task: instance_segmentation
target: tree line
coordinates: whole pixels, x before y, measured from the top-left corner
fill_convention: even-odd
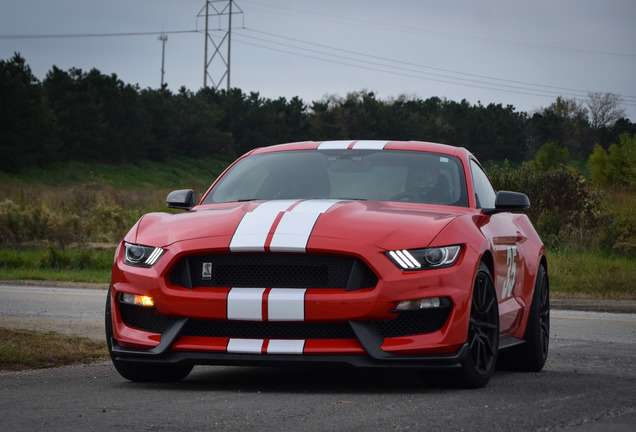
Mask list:
[[[205,88],[193,92],[183,87],[175,94],[166,88],[144,89],[122,82],[115,74],[105,75],[95,69],[86,72],[76,68],[65,71],[53,66],[42,81],[36,78],[22,56],[16,53],[11,59],[0,62],[0,171],[15,172],[26,166],[43,166],[52,162],[76,160],[109,163],[135,163],[144,159],[162,161],[179,156],[198,157],[215,155],[231,159],[253,148],[280,143],[306,140],[367,139],[424,140],[466,147],[482,160],[519,162],[533,158],[547,141],[567,149],[570,157],[584,161],[593,152],[595,144],[606,149],[624,133],[636,134],[636,125],[625,117],[618,97],[611,94],[590,94],[586,102],[560,97],[548,107],[531,114],[517,111],[511,105],[459,102],[433,97],[424,100],[403,96],[383,101],[370,91],[351,92],[344,97],[330,96],[307,104],[297,97],[272,99],[264,98],[254,91],[248,94],[237,88],[228,91]]]

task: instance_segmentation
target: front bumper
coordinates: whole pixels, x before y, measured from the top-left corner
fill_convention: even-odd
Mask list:
[[[347,364],[358,367],[411,367],[436,369],[460,367],[469,352],[468,346],[465,342],[456,352],[445,354],[415,355],[403,355],[393,354],[382,350],[383,337],[371,323],[349,321],[352,330],[365,351],[365,355],[329,354],[284,354],[264,355],[256,353],[182,351],[172,349],[181,337],[181,333],[189,321],[186,317],[175,322],[162,334],[160,344],[150,349],[129,348],[118,344],[114,337],[111,341],[113,357],[118,361],[164,364],[242,365],[254,365],[267,366],[297,364],[315,364],[336,363]]]
[[[210,364],[235,364],[345,363],[357,366],[443,367],[458,367],[465,357],[471,290],[477,256],[467,247],[454,267],[420,272],[402,272],[380,250],[359,257],[379,276],[376,287],[351,290],[343,288],[305,289],[302,320],[293,319],[299,327],[314,324],[321,327],[317,334],[295,336],[287,333],[277,337],[277,331],[295,323],[275,322],[270,318],[260,318],[255,321],[234,319],[229,316],[232,288],[176,286],[170,276],[184,254],[196,253],[196,244],[174,243],[153,268],[135,268],[125,265],[118,252],[113,271],[111,302],[113,325],[112,353],[116,360],[131,362]],[[395,310],[399,300],[438,297],[447,299],[446,310],[441,322],[425,328],[408,321],[409,331],[385,330],[382,323],[403,324]],[[153,296],[157,308],[150,311],[165,320],[158,328],[130,320],[118,299],[119,292]],[[192,327],[211,324],[215,330],[192,331]],[[234,326],[244,327],[250,331],[235,333]],[[324,336],[325,328],[335,331],[336,335]],[[347,251],[352,255],[361,248],[357,245]],[[208,245],[199,248],[207,254],[211,250]],[[231,331],[224,328],[226,324],[233,326]],[[348,253],[344,247],[338,253]],[[318,252],[328,254],[327,250]]]

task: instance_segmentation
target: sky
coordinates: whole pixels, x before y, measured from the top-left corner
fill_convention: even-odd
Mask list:
[[[577,99],[584,103],[589,92],[615,93],[621,97],[627,118],[636,123],[636,1],[630,0],[383,0],[236,0],[233,5],[230,62],[230,85],[271,99],[299,97],[307,104],[334,96],[343,97],[354,91],[372,91],[380,99],[389,101],[401,97],[424,99],[435,97],[471,103],[513,105],[516,111],[532,113],[549,106],[559,96]],[[9,60],[16,51],[22,55],[36,77],[42,81],[54,65],[63,70],[77,68],[88,71],[94,68],[105,74],[116,74],[123,82],[145,88],[160,88],[163,44],[158,36],[165,32],[164,80],[172,92],[184,86],[195,93],[204,85],[205,0],[0,0],[0,59]],[[209,41],[207,86],[226,88],[225,65]],[[228,15],[216,16],[210,8],[209,33],[227,60],[227,42],[220,43],[228,28]],[[229,4],[227,0],[209,2],[220,12]]]

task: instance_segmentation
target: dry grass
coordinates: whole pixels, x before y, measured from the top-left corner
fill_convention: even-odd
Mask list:
[[[16,330],[0,327],[0,371],[17,371],[27,369],[48,368],[76,364],[85,364],[108,359],[108,351],[105,343],[92,340],[87,338],[72,336],[66,336],[53,332],[39,332],[27,330]]]

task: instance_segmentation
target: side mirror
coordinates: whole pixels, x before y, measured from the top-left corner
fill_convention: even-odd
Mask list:
[[[530,206],[530,202],[527,196],[522,193],[506,191],[498,191],[496,197],[494,209],[483,209],[483,212],[487,214],[492,214],[500,212],[515,212],[528,210]]]
[[[181,190],[176,190],[171,192],[168,196],[166,200],[167,207],[177,209],[188,210],[196,205],[195,200],[195,192],[191,189],[185,189]]]

